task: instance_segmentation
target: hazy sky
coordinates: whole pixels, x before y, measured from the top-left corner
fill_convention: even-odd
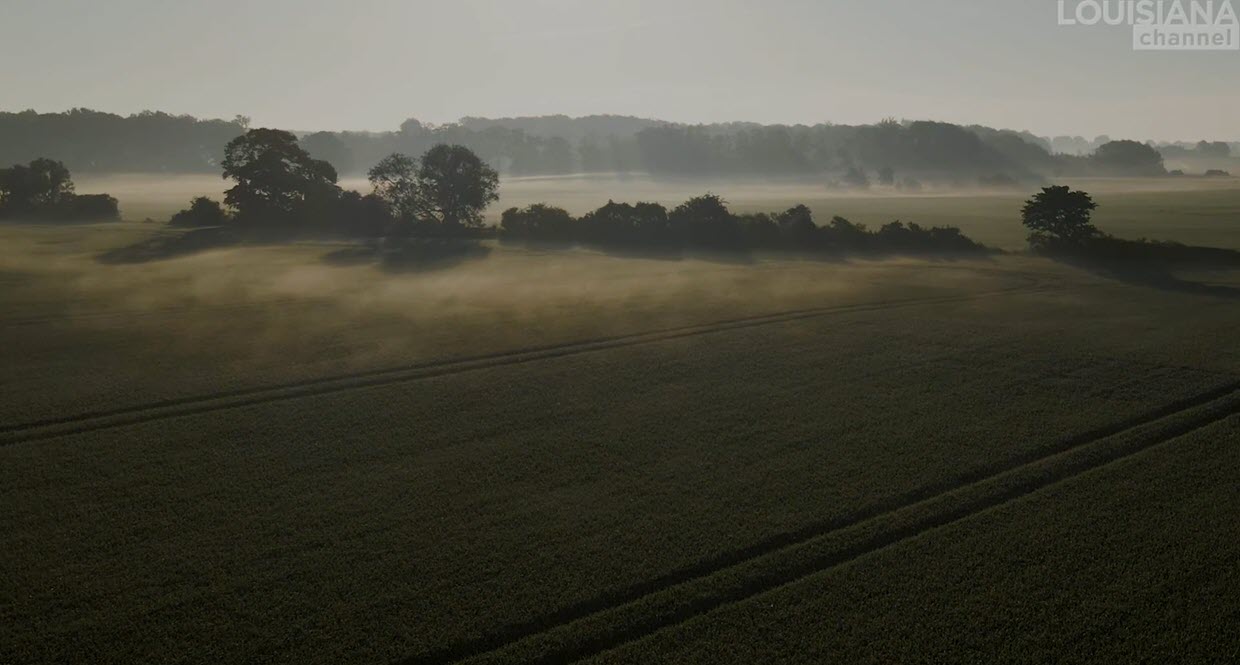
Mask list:
[[[0,109],[49,111],[81,106],[122,113],[151,109],[209,117],[253,116],[255,124],[296,129],[394,129],[407,116],[440,123],[464,116],[618,113],[689,122],[740,120],[792,123],[864,123],[887,117],[940,120],[1024,129],[1043,134],[1109,135],[1147,139],[1240,139],[1240,52],[1133,52],[1128,27],[1059,27],[1055,0],[768,0],[764,2],[661,0],[248,0],[0,0]]]

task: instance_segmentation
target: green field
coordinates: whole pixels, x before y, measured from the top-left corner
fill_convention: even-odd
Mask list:
[[[106,263],[107,252],[162,232],[149,223],[71,227],[0,225],[0,361],[0,524],[3,528],[0,663],[441,662],[1226,662],[1240,652],[1240,343],[1240,272],[1185,272],[1156,288],[1018,253],[980,260],[799,261],[772,255],[733,260],[661,260],[577,250],[536,251],[495,244],[456,264],[400,272],[331,260],[343,247],[330,243],[235,247],[149,263]],[[1104,230],[1240,249],[1240,189],[1186,186],[1175,192],[1098,190]],[[982,242],[1019,247],[1018,196],[804,199],[817,211],[875,224],[890,218],[959,225]],[[504,206],[530,195],[571,206],[597,194],[530,182],[509,189]],[[130,220],[187,197],[182,181],[144,199],[117,193]],[[729,195],[736,209],[776,207],[806,192]],[[612,198],[649,197],[640,183]]]

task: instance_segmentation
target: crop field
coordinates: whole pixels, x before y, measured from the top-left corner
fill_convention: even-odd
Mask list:
[[[579,250],[539,251],[490,241],[448,263],[402,268],[352,260],[349,245],[326,243],[232,247],[152,261],[116,260],[116,251],[167,231],[135,221],[97,226],[0,226],[0,529],[0,663],[263,662],[515,663],[1000,662],[1191,660],[1226,662],[1240,654],[1240,343],[1240,272],[1195,271],[1147,282],[1013,253],[975,260],[800,260],[776,256],[671,260]],[[1240,189],[1200,185],[1169,192],[1100,191],[1099,225],[1110,232],[1240,248]],[[1018,196],[805,199],[818,212],[878,224],[893,216],[925,223],[956,223],[982,242],[1019,247]],[[175,183],[126,209],[127,220],[151,216],[193,184]],[[773,208],[799,196],[738,194],[733,207]],[[525,182],[502,205],[526,196],[577,206]]]

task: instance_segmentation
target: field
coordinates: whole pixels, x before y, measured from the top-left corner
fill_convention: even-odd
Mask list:
[[[1240,344],[1240,272],[1195,271],[1148,283],[1013,253],[984,260],[799,261],[783,257],[665,260],[578,250],[538,251],[490,243],[456,263],[402,271],[336,259],[348,248],[327,242],[227,248],[157,262],[109,263],[108,252],[162,232],[149,223],[93,226],[0,226],[0,356],[7,378],[0,387],[1,662],[595,663],[1228,661],[1240,655]],[[819,212],[877,224],[892,218],[959,225],[982,242],[1019,247],[1018,196],[838,197],[798,190],[715,187],[739,208],[773,208],[801,199]],[[1240,190],[1196,181],[1170,193],[1097,182],[1101,226],[1114,233],[1240,248]],[[138,180],[111,179],[77,189],[111,188],[131,220],[164,214],[203,183],[176,178],[144,197]],[[505,205],[545,199],[581,211],[604,192],[531,180],[507,186]],[[633,182],[611,198],[683,199],[675,186]]]

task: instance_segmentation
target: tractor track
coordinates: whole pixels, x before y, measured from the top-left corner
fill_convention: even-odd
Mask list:
[[[540,347],[530,347],[464,358],[450,359],[323,377],[273,386],[244,389],[166,400],[128,407],[82,413],[64,417],[0,426],[0,446],[90,432],[159,420],[364,388],[396,384],[542,360],[815,318],[824,316],[928,305],[968,302],[992,297],[1049,291],[1053,289],[1030,284],[965,295],[915,298],[796,310],[616,336],[596,338]]]
[[[690,620],[718,608],[750,598],[1004,504],[1240,414],[1240,379],[1139,416],[1059,441],[1056,445],[975,469],[961,475],[890,498],[852,515],[808,525],[614,592],[568,606],[524,622],[497,628],[488,635],[394,661],[398,665],[416,665],[464,661],[474,663],[564,663],[584,659]]]

